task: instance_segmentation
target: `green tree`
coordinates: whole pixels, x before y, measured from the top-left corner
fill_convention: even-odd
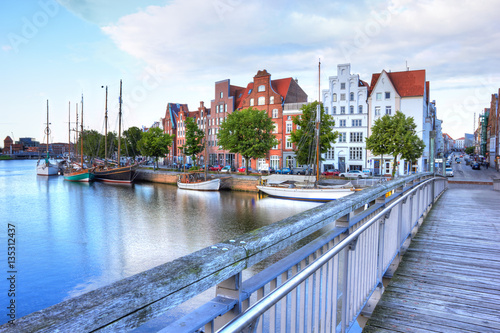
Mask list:
[[[170,152],[169,148],[172,144],[173,140],[173,136],[165,133],[159,128],[150,128],[149,131],[143,133],[141,139],[138,143],[138,147],[140,151],[143,156],[153,157],[157,168],[158,164],[158,159],[160,156],[164,156]]]
[[[85,130],[80,134],[83,134],[83,153],[86,158],[90,160],[99,157],[100,144],[101,140],[103,142],[103,136],[98,132],[94,130]],[[80,154],[80,147],[82,140],[82,135],[80,136],[77,143],[78,150],[78,154]]]
[[[265,157],[271,148],[279,144],[279,142],[273,134],[275,124],[265,111],[261,111],[251,107],[249,108],[234,112],[228,115],[227,119],[221,124],[218,136],[218,142],[224,149],[234,153],[240,153],[245,160],[246,174],[248,174],[248,163],[250,158],[256,159]]]
[[[296,159],[299,165],[316,164],[316,115],[318,104],[320,105],[320,117],[319,149],[321,154],[325,154],[338,137],[338,132],[333,130],[335,123],[332,117],[325,112],[322,104],[320,104],[316,101],[316,102],[305,104],[301,107],[302,114],[293,118],[293,122],[297,127],[297,129],[291,133],[291,140],[295,145]]]
[[[474,147],[470,146],[470,147],[465,148],[465,153],[469,155],[474,153]]]
[[[423,151],[425,147],[425,143],[416,134],[416,125],[412,117],[408,117],[403,113],[398,110],[394,116],[385,115],[381,118],[377,119],[372,129],[372,133],[367,140],[367,149],[371,150],[376,155],[389,154],[393,156],[393,164],[392,177],[395,176],[399,155],[403,159],[413,162],[422,156]]]
[[[196,160],[197,162],[197,155],[204,151],[204,144],[203,140],[205,136],[203,131],[199,128],[194,118],[188,116],[185,121],[186,128],[185,137],[185,144],[182,148],[185,155],[189,156],[193,159],[195,167],[197,165]]]
[[[134,158],[139,154],[138,143],[141,140],[143,132],[139,128],[134,126],[135,127],[131,127],[123,132],[123,141],[125,148],[126,155]]]

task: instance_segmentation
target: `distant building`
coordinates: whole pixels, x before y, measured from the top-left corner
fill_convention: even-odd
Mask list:
[[[8,136],[4,139],[4,143],[3,154],[15,154],[23,151],[24,149],[24,147],[22,143],[14,143],[11,137],[9,136]]]
[[[25,148],[30,147],[38,147],[40,144],[41,143],[37,141],[36,142],[34,138],[20,138],[18,142],[23,144]]]
[[[351,68],[350,64],[341,64],[337,66],[337,76],[329,76],[329,89],[322,92],[325,110],[326,113],[334,117],[335,125],[335,129],[339,134],[338,139],[324,156],[323,166],[336,168],[343,172],[347,170],[361,170],[367,167],[366,140],[368,133],[368,107],[367,103],[368,91],[368,83],[360,79],[358,74],[351,74]]]
[[[462,137],[455,140],[455,149],[462,150],[464,149],[465,145],[465,137]]]

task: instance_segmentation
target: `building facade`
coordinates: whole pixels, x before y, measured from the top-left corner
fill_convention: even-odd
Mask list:
[[[337,76],[329,76],[329,88],[322,91],[322,94],[325,112],[333,117],[335,122],[335,129],[339,134],[337,141],[332,146],[327,153],[322,156],[324,160],[322,171],[328,168],[334,168],[344,172],[348,169],[351,170],[361,170],[367,167],[366,138],[368,135],[368,108],[367,104],[368,90],[368,84],[360,79],[358,74],[351,74],[351,68],[350,64],[339,64],[337,67]]]
[[[401,72],[386,72],[385,70],[380,73],[373,74],[369,91],[368,103],[369,135],[376,119],[381,117],[386,114],[390,115],[394,115],[396,111],[401,111],[408,117],[412,117],[416,125],[416,135],[425,142],[425,148],[422,156],[412,166],[405,160],[398,161],[397,174],[404,174],[410,172],[422,172],[430,170],[430,132],[432,129],[432,124],[435,113],[431,115],[429,103],[429,83],[426,79],[426,75],[425,70],[409,70]],[[368,164],[374,173],[391,174],[394,160],[392,156],[376,156],[368,152]]]

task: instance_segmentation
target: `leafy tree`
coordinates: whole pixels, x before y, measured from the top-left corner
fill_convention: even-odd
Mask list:
[[[470,146],[470,147],[465,148],[465,153],[469,155],[474,153],[474,147]]]
[[[203,140],[205,136],[203,131],[199,128],[194,118],[188,116],[185,121],[186,128],[185,139],[185,144],[182,148],[186,156],[191,156],[194,162],[194,165],[196,165],[197,155],[204,151],[204,145]]]
[[[218,136],[218,142],[224,149],[234,153],[240,153],[245,160],[246,174],[248,174],[248,162],[250,158],[256,159],[265,157],[272,147],[279,144],[279,142],[274,135],[273,132],[275,126],[272,120],[265,111],[261,111],[251,107],[249,108],[234,112],[228,115],[227,119],[221,124]]]
[[[169,148],[173,141],[173,136],[163,132],[161,129],[156,127],[157,128],[150,128],[148,132],[143,133],[141,138],[138,143],[138,147],[142,155],[146,156],[153,157],[157,168],[158,164],[158,159],[160,156],[164,156],[170,152]]]
[[[293,122],[297,127],[297,129],[291,133],[291,140],[295,145],[296,159],[299,165],[314,164],[316,160],[316,115],[318,104],[317,100],[316,102],[305,104],[301,107],[302,115],[294,117]],[[321,154],[325,154],[338,137],[338,132],[333,130],[335,123],[332,116],[326,114],[322,104],[320,104],[320,128],[319,141],[320,145],[319,149]],[[325,159],[320,157],[323,161]]]
[[[385,115],[381,118],[377,119],[372,129],[372,133],[367,140],[367,149],[370,149],[376,155],[389,154],[393,156],[394,163],[393,164],[392,176],[394,177],[397,166],[398,156],[411,162],[417,160],[422,154],[426,144],[415,133],[416,125],[412,117],[408,117],[403,113],[398,110],[394,116]]]
[[[123,132],[123,141],[124,145],[121,147],[125,146],[126,154],[134,158],[138,155],[139,151],[138,146],[138,142],[141,140],[143,132],[139,128],[134,126],[135,127],[131,127]]]
[[[82,134],[83,134],[83,153],[89,160],[99,157],[99,153],[100,143],[103,136],[98,132],[94,130],[84,130]],[[80,146],[82,142],[82,135],[80,135],[77,144],[78,150],[77,154],[80,154]]]

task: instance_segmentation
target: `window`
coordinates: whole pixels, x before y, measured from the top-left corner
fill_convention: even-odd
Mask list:
[[[349,150],[350,160],[362,160],[362,147],[350,147]]]
[[[341,83],[341,89],[344,90],[346,86],[345,83]]]
[[[346,133],[339,133],[338,142],[341,143],[345,143],[346,141]]]
[[[360,105],[358,107],[358,113],[362,114],[363,112],[363,107],[364,106]]]
[[[223,96],[223,92],[220,92],[220,97],[222,100]]]
[[[354,94],[352,91],[350,94],[350,101],[354,101]]]
[[[360,119],[353,119],[352,122],[352,127],[358,127],[362,126],[362,120]]]
[[[341,112],[339,113],[344,114],[345,114],[345,106],[341,106]]]
[[[258,92],[264,92],[265,90],[265,85],[260,85],[258,88]]]
[[[376,100],[378,101],[382,100],[382,93],[376,93]]]
[[[391,115],[391,106],[386,106],[386,113],[387,115]]]
[[[274,104],[274,96],[270,96],[269,103],[270,104]]]
[[[380,106],[376,106],[378,107],[375,107],[375,116],[380,116]]]
[[[325,112],[327,115],[329,110],[328,107],[325,107]]]
[[[336,106],[333,106],[333,114],[336,114]]]
[[[254,98],[250,99],[250,106],[254,106],[254,99],[252,99]]]
[[[337,95],[335,92],[332,97],[333,102],[337,102]]]
[[[272,112],[272,118],[278,118],[278,109],[273,109]]]
[[[224,111],[227,112],[227,104],[225,104],[224,107]]]
[[[346,121],[344,118],[343,120],[339,120],[339,127],[346,127]]]
[[[288,136],[286,138],[286,148],[288,149],[292,149],[293,147],[293,143],[291,142],[291,138],[292,137]]]
[[[350,106],[350,114],[354,114],[354,106]]]
[[[291,133],[292,131],[292,127],[293,123],[291,122],[286,122],[286,133]]]
[[[340,96],[340,100],[343,101],[347,100],[346,99],[346,94],[341,94]]]
[[[350,142],[357,143],[363,142],[363,133],[361,132],[351,132],[350,135]]]
[[[258,105],[264,105],[265,103],[265,98],[266,97],[262,96],[258,98]]]
[[[334,159],[334,148],[332,147],[333,148],[329,148],[326,153],[326,159]]]
[[[273,133],[277,133],[278,132],[276,124],[275,124],[273,128]]]
[[[385,92],[385,99],[390,99],[391,97],[391,93],[389,92]]]

